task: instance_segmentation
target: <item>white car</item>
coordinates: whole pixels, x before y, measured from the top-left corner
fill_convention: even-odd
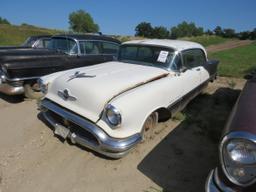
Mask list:
[[[44,77],[40,79],[41,90],[45,93],[45,97],[40,101],[40,109],[44,117],[54,128],[55,134],[65,139],[70,138],[73,143],[77,143],[107,156],[114,158],[119,158],[125,155],[137,144],[142,141],[146,132],[153,129],[159,119],[167,119],[179,110],[183,109],[188,102],[202,91],[207,85],[209,81],[213,81],[216,78],[218,61],[208,61],[206,51],[200,44],[186,41],[172,40],[158,40],[139,40],[126,42],[121,45],[118,57],[118,61],[108,62],[93,66],[79,68],[52,74]]]

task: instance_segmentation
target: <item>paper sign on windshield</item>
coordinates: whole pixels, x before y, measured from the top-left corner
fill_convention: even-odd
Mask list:
[[[169,52],[167,51],[161,51],[158,57],[157,62],[165,63],[167,59],[168,55]]]

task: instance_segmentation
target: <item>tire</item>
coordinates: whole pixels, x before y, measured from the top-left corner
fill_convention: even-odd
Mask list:
[[[31,85],[32,84],[25,84],[24,87],[24,93],[25,97],[29,98],[30,99],[39,99],[43,97],[43,93],[42,93],[39,91],[33,89]]]
[[[158,114],[157,112],[153,112],[146,120],[144,123],[142,131],[142,141],[144,141],[148,139],[153,137],[154,131],[154,129],[158,122]]]

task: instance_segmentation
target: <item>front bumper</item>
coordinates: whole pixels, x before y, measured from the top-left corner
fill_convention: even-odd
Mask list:
[[[24,87],[21,85],[13,85],[7,82],[6,79],[5,75],[0,71],[0,92],[1,92],[8,95],[19,95],[24,93]]]
[[[79,144],[99,153],[112,158],[120,158],[124,156],[137,144],[142,140],[141,134],[137,133],[127,138],[120,139],[111,137],[108,135],[99,127],[94,123],[56,104],[47,99],[43,99],[39,105],[41,111],[45,119],[52,125],[55,130],[60,126],[63,126],[71,130],[67,137],[70,138],[71,142]],[[67,127],[64,122],[69,122]]]
[[[0,86],[0,92],[1,92],[7,95],[20,95],[24,93],[24,87],[22,86],[13,86],[7,83],[1,83]]]
[[[216,169],[211,171],[207,179],[205,187],[205,191],[208,192],[235,192],[234,190],[224,184],[219,178],[218,174],[218,170],[216,167]]]

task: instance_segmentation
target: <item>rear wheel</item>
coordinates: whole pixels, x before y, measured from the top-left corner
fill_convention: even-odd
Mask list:
[[[43,97],[43,93],[40,90],[37,83],[30,84],[28,83],[24,85],[24,91],[25,97],[29,98],[30,99],[41,99],[39,98]]]
[[[142,135],[143,141],[152,137],[154,133],[154,129],[158,122],[158,114],[157,112],[153,112],[146,120],[143,126]]]

